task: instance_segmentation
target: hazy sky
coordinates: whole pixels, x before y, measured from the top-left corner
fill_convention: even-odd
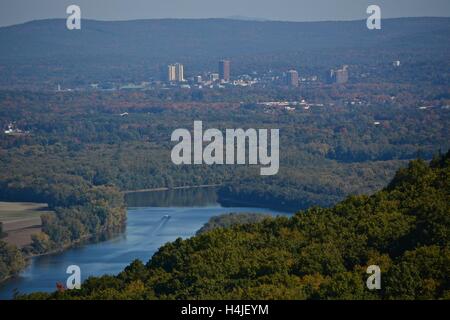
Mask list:
[[[53,18],[66,18],[65,8],[72,3],[81,6],[82,18],[90,18],[102,20],[124,20],[154,18],[202,18],[240,16],[278,20],[305,21],[334,20],[350,20],[367,18],[366,9],[369,4],[378,4],[382,10],[382,18],[398,17],[429,16],[450,16],[450,0],[0,0],[0,26],[10,25],[38,19]]]

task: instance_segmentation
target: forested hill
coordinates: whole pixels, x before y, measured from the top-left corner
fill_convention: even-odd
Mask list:
[[[211,299],[442,299],[450,299],[450,193],[450,153],[437,157],[428,164],[421,160],[412,161],[407,168],[399,170],[390,184],[384,189],[371,196],[353,196],[331,208],[313,208],[298,213],[292,218],[267,219],[259,223],[216,229],[186,240],[179,239],[162,247],[146,265],[136,260],[117,276],[106,276],[88,279],[79,291],[68,291],[51,294],[37,293],[23,298],[55,298],[59,299],[78,298],[104,299],[108,298],[155,299]],[[368,265],[378,265],[381,269],[382,290],[369,291],[366,287],[366,269]]]
[[[382,29],[374,31],[368,30],[364,20],[345,22],[303,22],[245,21],[221,19],[168,19],[106,22],[82,19],[81,30],[67,31],[65,19],[40,20],[0,29],[0,63],[3,75],[11,81],[19,79],[23,81],[38,71],[42,79],[51,79],[63,73],[66,80],[88,78],[92,81],[102,77],[112,80],[122,74],[135,77],[155,75],[160,66],[177,61],[185,64],[188,72],[197,72],[206,68],[216,68],[218,59],[226,57],[233,59],[233,71],[249,72],[260,66],[268,66],[272,69],[294,67],[298,63],[304,65],[323,65],[329,68],[329,64],[373,63],[373,53],[388,59],[402,59],[402,63],[418,54],[430,59],[440,60],[449,47],[450,18],[404,18],[400,19],[384,19]],[[17,72],[13,72],[18,66],[24,68]]]
[[[0,55],[3,59],[14,58],[42,58],[60,56],[91,57],[120,55],[124,58],[160,58],[179,59],[186,56],[204,56],[205,54],[216,57],[274,52],[296,51],[304,49],[318,49],[352,47],[401,47],[420,48],[424,46],[441,47],[448,47],[447,34],[450,30],[450,18],[405,18],[401,19],[383,19],[383,29],[374,32],[366,28],[366,21],[334,22],[307,22],[245,21],[221,19],[168,19],[106,22],[82,19],[82,30],[67,31],[65,19],[40,20],[13,26],[0,28],[0,42],[8,45],[1,46]]]

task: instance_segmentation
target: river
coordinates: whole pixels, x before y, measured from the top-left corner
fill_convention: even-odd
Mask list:
[[[180,237],[187,238],[192,236],[213,216],[233,212],[251,212],[275,215],[291,215],[262,208],[234,207],[224,207],[218,203],[214,188],[201,188],[197,189],[135,193],[127,194],[126,199],[128,210],[128,218],[125,232],[118,236],[102,242],[90,243],[69,249],[61,253],[37,257],[31,259],[29,266],[17,277],[6,282],[0,288],[0,299],[9,299],[13,297],[14,292],[27,293],[39,291],[54,291],[58,282],[65,284],[67,277],[66,270],[69,265],[76,265],[80,267],[82,280],[90,276],[99,276],[105,274],[116,274],[136,258],[147,262],[156,251],[163,245]]]

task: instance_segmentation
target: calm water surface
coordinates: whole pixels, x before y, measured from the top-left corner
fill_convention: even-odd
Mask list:
[[[90,276],[97,276],[105,274],[117,274],[134,259],[140,259],[146,263],[160,246],[179,237],[186,238],[193,236],[212,216],[233,212],[253,212],[277,215],[290,215],[267,209],[236,207],[225,208],[216,202],[215,189],[193,189],[186,190],[141,193],[127,195],[128,217],[126,230],[123,234],[103,242],[87,244],[80,247],[70,249],[60,254],[38,257],[32,259],[31,263],[18,277],[7,282],[0,288],[0,299],[11,299],[15,290],[21,293],[28,293],[38,291],[54,291],[57,282],[65,283],[68,276],[65,272],[69,265],[77,265],[81,268],[82,280]]]

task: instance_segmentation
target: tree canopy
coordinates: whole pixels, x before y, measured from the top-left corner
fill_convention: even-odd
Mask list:
[[[179,239],[160,248],[147,264],[137,260],[132,263],[116,276],[91,277],[84,282],[80,290],[51,293],[38,293],[18,298],[73,299],[349,299],[450,299],[450,284],[448,275],[450,271],[450,152],[443,156],[435,157],[429,164],[422,160],[414,160],[405,168],[398,171],[389,186],[372,195],[351,196],[331,208],[314,207],[297,213],[293,218],[280,217],[250,224],[236,225],[226,228],[216,228],[186,240]],[[381,270],[382,285],[380,290],[369,290],[366,286],[366,268],[370,265],[378,265]]]

